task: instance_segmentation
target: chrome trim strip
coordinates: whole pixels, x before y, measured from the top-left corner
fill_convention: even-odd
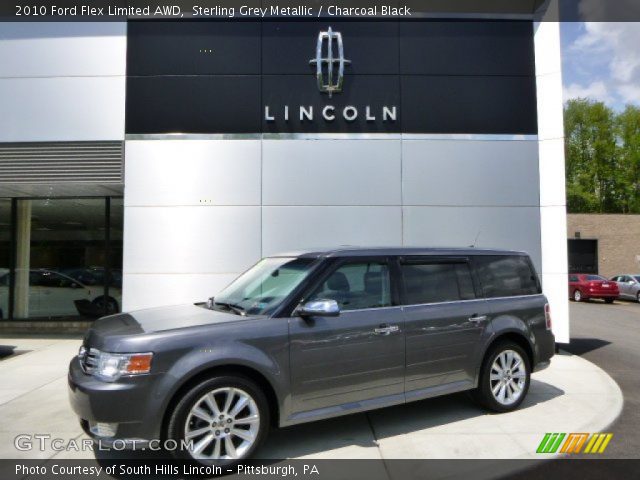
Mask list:
[[[265,140],[282,140],[286,139],[299,140],[347,140],[351,139],[370,140],[400,140],[403,136],[399,133],[264,133],[261,137]]]
[[[215,134],[195,134],[179,133],[157,134],[126,134],[125,141],[152,140],[444,140],[467,141],[539,141],[538,135],[487,134],[422,134],[400,133],[283,133],[237,133]]]
[[[525,135],[503,134],[414,134],[406,133],[401,135],[403,140],[453,140],[486,141],[538,141],[538,135]]]
[[[258,133],[233,133],[219,134],[221,133],[203,134],[177,133],[166,133],[162,134],[129,134],[125,135],[125,141],[146,140],[259,140],[262,138],[262,134]]]

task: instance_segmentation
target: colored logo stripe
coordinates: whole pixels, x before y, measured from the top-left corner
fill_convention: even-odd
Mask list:
[[[587,445],[584,453],[603,453],[608,445],[613,435],[614,434],[608,433],[602,433],[600,434],[594,434]]]
[[[583,446],[589,437],[589,433],[571,433],[567,438],[560,451],[562,453],[579,453]]]
[[[543,438],[536,451],[537,453],[548,454],[555,454],[560,447],[560,453],[565,454],[577,454],[582,452],[583,446],[587,443],[583,453],[603,453],[614,435],[610,433],[596,433],[591,435],[588,433],[572,433],[568,434],[562,433],[546,433]]]
[[[555,453],[559,447],[566,434],[564,433],[547,433],[543,439],[537,450],[537,453]]]

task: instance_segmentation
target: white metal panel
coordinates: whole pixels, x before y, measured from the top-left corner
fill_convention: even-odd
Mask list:
[[[557,343],[569,343],[570,341],[569,305],[568,292],[568,274],[544,273],[541,276],[543,291],[548,300],[551,309],[552,323],[552,329]]]
[[[564,208],[566,204],[565,160],[564,139],[560,139],[540,141],[539,146],[539,159],[540,181],[539,189],[540,191],[540,206],[559,206]]]
[[[227,273],[243,271],[260,258],[260,207],[230,207],[198,206],[196,207],[125,207],[124,263],[123,268],[125,273]]]
[[[401,201],[401,189],[400,168],[401,140],[263,140],[263,200],[265,205],[399,205]]]
[[[374,246],[398,245],[402,244],[401,233],[401,207],[311,207],[303,206],[301,207],[263,207],[263,228],[262,232],[263,256],[298,249],[345,245]]]
[[[126,74],[126,22],[6,22],[0,24],[0,77],[51,77],[74,76],[121,76]]]
[[[538,207],[444,207],[406,206],[404,210],[404,243],[408,246],[430,246],[467,247],[474,245],[479,248],[492,248],[517,250],[529,253],[538,271],[541,272],[540,231],[540,216]]]
[[[126,141],[126,162],[125,166],[126,184],[125,206],[197,205],[260,205],[261,179],[261,149],[260,140],[158,140],[153,141]]]
[[[567,233],[567,228],[566,209],[562,206],[549,206],[540,208],[541,216],[541,234],[543,258],[542,261],[542,273],[564,274],[568,273]],[[558,239],[560,237],[557,233],[561,228],[564,233],[561,244]]]
[[[412,140],[403,142],[403,196],[405,205],[513,206],[534,206],[539,204],[538,159],[538,146],[536,141],[448,141]]]
[[[128,311],[145,308],[160,306],[199,302],[204,301],[208,298],[215,295],[235,278],[236,274],[125,274],[123,280],[123,292],[122,307],[123,311]]]
[[[55,78],[11,78],[0,79],[0,142],[75,141],[124,140],[125,98],[125,77],[57,77]]]
[[[562,79],[560,53],[560,37],[559,22],[544,22],[535,26],[536,73],[538,112],[538,121],[540,144],[540,230],[540,245],[542,257],[542,279],[544,292],[549,298],[553,316],[553,328],[557,342],[566,343],[570,342],[569,320],[569,305],[566,273],[568,269],[566,221],[565,172]],[[557,1],[552,1],[547,15],[551,15],[558,8]]]

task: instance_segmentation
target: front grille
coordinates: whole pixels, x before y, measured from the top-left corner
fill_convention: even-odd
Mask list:
[[[94,348],[86,349],[83,346],[78,355],[81,366],[84,372],[90,374],[94,372],[97,366],[99,351]]]

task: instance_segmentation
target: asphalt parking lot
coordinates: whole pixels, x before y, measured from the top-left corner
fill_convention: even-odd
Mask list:
[[[600,300],[582,303],[571,303],[571,344],[565,349],[574,354],[578,355],[594,363],[607,372],[619,384],[624,396],[624,407],[621,415],[609,430],[614,434],[614,440],[609,445],[605,453],[608,458],[638,458],[640,452],[640,304],[623,301],[617,301],[609,306]]]

